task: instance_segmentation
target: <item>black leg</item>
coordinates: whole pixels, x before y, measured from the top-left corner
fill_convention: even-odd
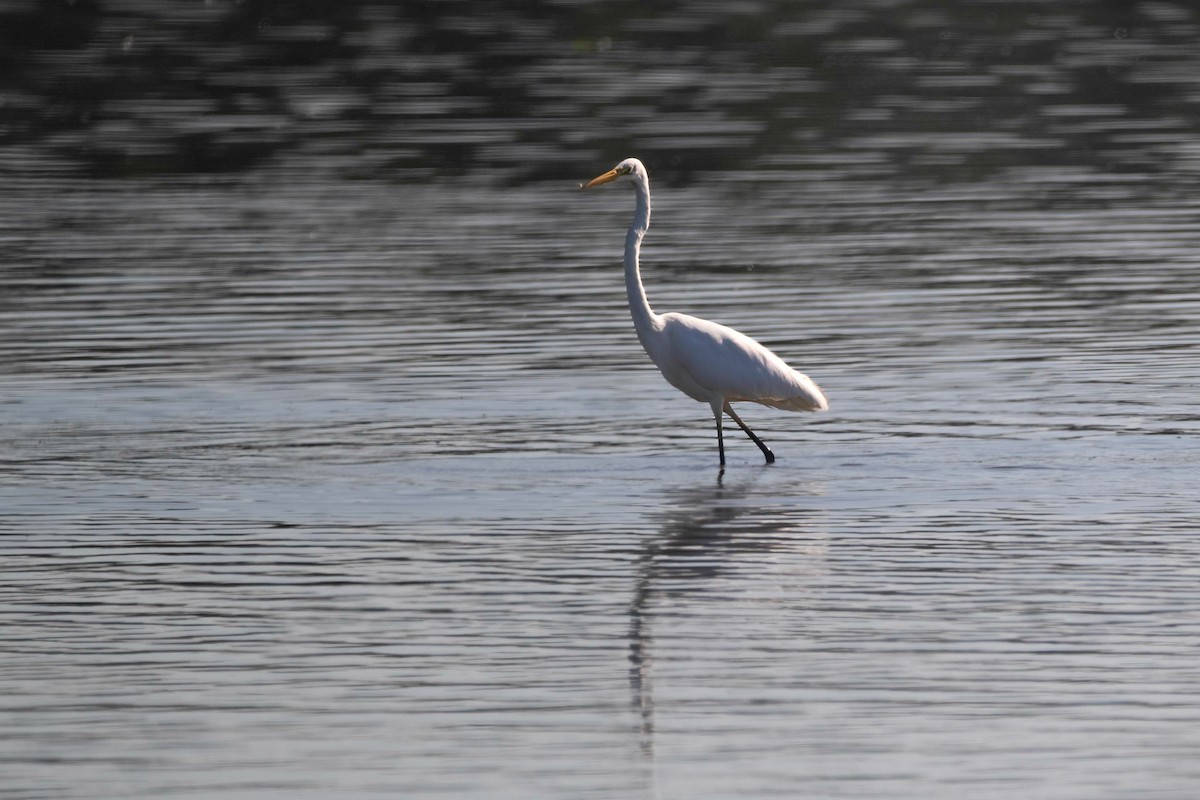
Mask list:
[[[721,414],[718,412],[714,415],[715,417],[718,441],[720,466],[724,469],[725,463],[725,455],[723,441],[723,420]]]
[[[773,463],[775,458],[771,450],[765,444],[738,416],[727,401],[724,405],[724,410],[739,426],[759,448],[762,452],[766,460],[767,464]]]

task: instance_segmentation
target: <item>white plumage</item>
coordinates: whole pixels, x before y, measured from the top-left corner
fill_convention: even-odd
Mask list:
[[[636,158],[626,159],[611,170],[580,187],[585,189],[622,179],[631,181],[635,190],[635,213],[626,238],[624,265],[627,291],[635,328],[645,350],[669,383],[697,401],[709,403],[716,422],[721,466],[725,464],[723,437],[723,414],[728,414],[762,451],[768,464],[775,460],[770,448],[736,415],[730,403],[749,401],[789,411],[819,411],[828,409],[828,402],[820,388],[807,376],[791,368],[782,359],[757,341],[731,328],[689,315],[676,313],[657,314],[649,306],[640,277],[639,258],[641,241],[649,226],[650,210],[649,178],[644,165]]]

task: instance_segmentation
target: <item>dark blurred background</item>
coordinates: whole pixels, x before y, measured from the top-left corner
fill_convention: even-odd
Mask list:
[[[701,168],[819,169],[830,162],[874,174],[896,170],[937,180],[967,179],[1012,166],[1073,166],[1114,172],[1167,170],[1195,174],[1200,151],[1194,132],[1200,97],[1199,13],[1194,5],[1173,2],[946,2],[942,0],[675,2],[408,0],[402,3],[304,0],[8,0],[0,11],[0,169],[11,170],[42,158],[62,169],[106,176],[240,171],[274,158],[303,158],[351,178],[386,174],[396,180],[485,169],[501,182],[579,176],[580,163],[593,167],[635,152],[676,182]]]

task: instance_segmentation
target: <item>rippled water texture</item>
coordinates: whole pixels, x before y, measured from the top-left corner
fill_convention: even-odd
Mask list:
[[[1196,498],[1200,316],[1197,14],[1184,4],[897,3],[705,4],[667,8],[564,2],[502,18],[487,4],[351,4],[320,19],[216,3],[153,12],[140,3],[71,6],[52,30],[32,11],[3,17],[25,61],[4,61],[0,159],[0,796],[16,798],[732,798],[1193,798],[1200,790],[1200,503]],[[644,159],[654,179],[654,221],[642,252],[650,302],[731,324],[761,340],[822,384],[833,408],[819,416],[740,408],[780,458],[769,468],[746,438],[728,435],[729,468],[718,475],[710,411],[667,386],[640,350],[627,311],[619,257],[633,198],[620,186],[582,194],[574,187],[630,154]]]

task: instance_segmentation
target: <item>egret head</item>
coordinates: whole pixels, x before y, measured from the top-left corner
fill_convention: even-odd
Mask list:
[[[646,170],[641,161],[636,158],[627,158],[607,172],[584,184],[580,184],[580,189],[587,189],[623,179],[639,179],[646,182],[648,176]]]

